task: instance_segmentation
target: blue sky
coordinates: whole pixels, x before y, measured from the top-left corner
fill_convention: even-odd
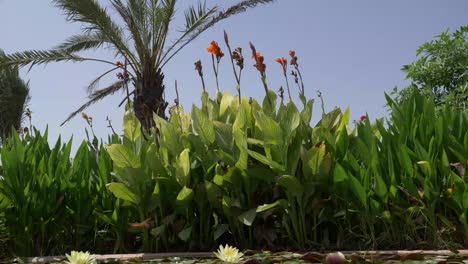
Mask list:
[[[401,87],[405,85],[404,75],[400,70],[403,65],[414,61],[416,48],[448,28],[454,30],[463,25],[468,25],[468,0],[400,0],[386,1],[364,0],[279,0],[275,3],[259,7],[220,23],[203,34],[175,57],[165,68],[167,97],[171,103],[174,98],[174,81],[177,80],[182,103],[188,111],[192,104],[199,104],[201,84],[192,64],[199,59],[203,60],[208,91],[214,95],[215,83],[210,67],[211,59],[206,50],[211,40],[223,43],[223,30],[229,32],[232,47],[242,46],[247,53],[249,40],[253,42],[266,59],[269,88],[277,90],[284,82],[280,66],[273,60],[279,57],[288,57],[288,50],[295,50],[299,58],[308,97],[316,98],[316,92],[319,88],[324,95],[327,111],[336,106],[343,108],[350,106],[353,120],[366,113],[373,119],[386,115],[384,92],[389,92],[396,86]],[[61,122],[87,99],[85,88],[94,77],[107,70],[109,66],[96,63],[53,63],[46,66],[37,66],[30,71],[22,70],[22,76],[30,81],[32,99],[30,105],[33,115],[33,124],[43,131],[48,124],[50,138],[53,142],[60,134],[67,139],[74,135],[75,141],[84,139],[85,122],[79,116],[60,128]],[[0,0],[0,47],[8,53],[33,49],[49,49],[71,35],[80,32],[80,25],[67,23],[63,14],[48,1],[14,0]],[[110,132],[106,125],[106,115],[111,119],[116,130],[120,131],[123,109],[116,107],[124,95],[119,93],[89,108],[86,112],[93,117],[96,134],[103,138]],[[262,85],[250,59],[246,59],[246,69],[243,74],[242,87],[244,95],[260,98],[264,95]],[[235,93],[235,83],[230,63],[225,58],[220,65],[220,85],[224,91]],[[207,0],[209,6],[217,4],[226,7],[238,1]],[[112,54],[105,50],[88,54],[107,59],[112,59]],[[196,1],[181,0],[178,14],[180,19],[184,7]],[[321,115],[318,100],[314,110],[315,121]],[[112,76],[101,83],[102,87],[116,78]],[[180,22],[176,20],[174,30]],[[295,95],[297,88],[292,87]]]

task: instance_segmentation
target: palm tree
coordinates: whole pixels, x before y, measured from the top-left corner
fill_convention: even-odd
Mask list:
[[[109,11],[95,0],[53,0],[53,4],[65,12],[68,22],[78,22],[84,24],[83,33],[70,37],[56,47],[50,50],[34,50],[14,53],[9,55],[0,56],[0,67],[35,65],[61,61],[95,61],[110,64],[110,69],[93,80],[88,87],[89,100],[67,118],[64,123],[92,104],[122,89],[126,89],[128,98],[132,93],[134,97],[133,107],[135,114],[144,128],[148,129],[153,126],[153,112],[165,118],[165,111],[167,103],[164,97],[164,76],[162,69],[178,52],[203,32],[218,22],[231,16],[245,11],[258,5],[275,1],[273,0],[244,0],[224,10],[220,10],[217,6],[208,9],[204,3],[199,2],[185,10],[185,23],[178,36],[170,43],[167,38],[170,32],[173,19],[175,15],[177,0],[124,0],[110,0],[110,6],[117,15],[118,21],[112,18]],[[102,59],[83,57],[76,54],[81,51],[98,49],[103,47],[113,49],[116,55],[122,62],[113,62]],[[116,82],[104,88],[97,90],[97,84],[102,77],[114,71],[120,71],[119,78]],[[127,83],[133,84],[133,91],[129,92]]]
[[[0,70],[0,143],[9,136],[12,129],[19,130],[21,128],[26,106],[29,100],[29,85],[19,77],[18,69],[12,67]],[[0,56],[5,54],[0,50]]]

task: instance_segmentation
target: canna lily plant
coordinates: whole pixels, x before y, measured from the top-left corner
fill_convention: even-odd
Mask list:
[[[171,32],[177,7],[178,0],[109,0],[111,11],[95,0],[54,0],[53,3],[66,14],[68,21],[83,24],[83,32],[68,38],[64,42],[49,50],[33,50],[4,55],[0,55],[0,68],[15,66],[22,67],[28,65],[46,64],[52,62],[69,61],[80,62],[89,61],[105,63],[109,65],[109,70],[98,76],[88,86],[89,100],[70,115],[62,124],[68,121],[92,104],[122,89],[126,89],[126,100],[133,94],[134,100],[133,109],[142,126],[147,129],[154,126],[153,113],[165,118],[165,112],[167,105],[164,95],[165,90],[163,68],[177,53],[206,30],[218,22],[231,16],[245,11],[258,5],[272,2],[275,0],[244,0],[224,10],[220,10],[217,6],[209,8],[202,2],[189,7],[185,11],[185,22],[178,36],[170,42],[168,36]],[[116,57],[122,61],[115,62],[102,59],[81,56],[77,53],[89,50],[96,50],[102,48],[109,48],[115,51]],[[117,71],[118,80],[102,89],[97,89],[99,81],[105,76]],[[132,85],[133,91],[129,91],[128,84]],[[115,12],[117,17],[112,17],[111,12]]]

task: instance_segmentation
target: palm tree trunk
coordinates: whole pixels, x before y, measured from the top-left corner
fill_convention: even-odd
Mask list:
[[[163,83],[164,75],[160,68],[156,71],[145,71],[150,74],[144,74],[141,78],[137,79],[135,84],[136,90],[134,98],[134,109],[135,115],[141,123],[143,129],[148,130],[155,126],[153,115],[154,114],[166,119],[165,111],[168,104],[164,97],[164,93],[165,87]]]

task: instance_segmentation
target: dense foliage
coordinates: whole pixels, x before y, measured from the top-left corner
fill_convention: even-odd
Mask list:
[[[22,122],[26,111],[26,106],[29,100],[29,87],[28,83],[21,79],[17,69],[13,67],[11,67],[0,70],[0,145],[2,140],[8,137],[12,129],[17,130],[21,129]],[[0,49],[0,57],[4,52]]]
[[[443,32],[433,41],[423,44],[417,51],[418,60],[409,65],[404,66],[403,70],[407,75],[407,79],[411,80],[411,85],[409,88],[402,90],[399,94],[401,100],[405,100],[411,93],[411,89],[417,89],[427,96],[433,97],[437,106],[441,106],[448,104],[455,109],[464,111],[468,111],[468,26],[464,26],[452,33],[448,31]]]
[[[185,113],[181,107],[173,107],[169,121],[155,116],[155,122],[160,133],[145,139],[135,116],[129,111],[125,114],[123,139],[114,135],[104,147],[83,143],[74,157],[70,157],[71,141],[63,145],[59,140],[53,148],[49,147],[45,134],[15,135],[1,148],[0,219],[8,248],[17,255],[62,254],[71,250],[90,250],[95,253],[108,252],[211,250],[220,243],[227,242],[243,248],[299,249],[322,248],[362,249],[367,248],[455,248],[468,246],[468,185],[464,172],[468,157],[468,116],[466,112],[454,112],[447,108],[436,110],[433,102],[415,92],[402,106],[387,98],[392,111],[388,121],[378,120],[373,124],[367,119],[356,123],[354,128],[349,127],[349,110],[342,112],[338,109],[324,115],[316,126],[310,126],[313,101],[306,101],[301,111],[293,102],[276,104],[276,95],[271,90],[261,105],[257,101],[239,100],[227,93],[212,100],[203,92],[201,107],[193,106],[191,113]]]
[[[306,98],[296,52],[290,51],[290,67],[299,91],[300,107],[293,102],[287,74],[288,64],[286,58],[278,58],[286,83],[287,101],[282,88],[278,96],[268,88],[265,59],[251,43],[252,56],[266,94],[262,102],[241,97],[241,74],[245,64],[241,48],[231,51],[227,34],[225,38],[236,79],[238,96],[216,90],[216,97],[211,99],[206,91],[201,61],[197,61],[194,66],[202,81],[201,104],[186,112],[177,100],[167,120],[154,113],[152,131],[143,129],[129,102],[124,117],[122,137],[113,132],[104,145],[95,137],[82,143],[75,154],[71,155],[72,142],[62,143],[60,138],[52,148],[47,141],[47,131],[43,136],[36,130],[20,135],[14,133],[0,149],[0,250],[21,256],[56,255],[75,250],[89,250],[94,253],[184,251],[209,251],[226,242],[241,248],[265,248],[273,250],[340,249],[455,248],[468,247],[468,182],[464,172],[468,161],[468,111],[455,111],[451,105],[437,106],[431,97],[415,89],[400,104],[387,95],[387,104],[391,110],[388,118],[372,122],[367,115],[350,125],[350,110],[323,112],[317,125],[311,125],[314,101]],[[206,50],[212,54],[212,66],[217,80],[220,60],[225,55],[214,40]],[[92,119],[83,112],[83,117],[93,130]]]

